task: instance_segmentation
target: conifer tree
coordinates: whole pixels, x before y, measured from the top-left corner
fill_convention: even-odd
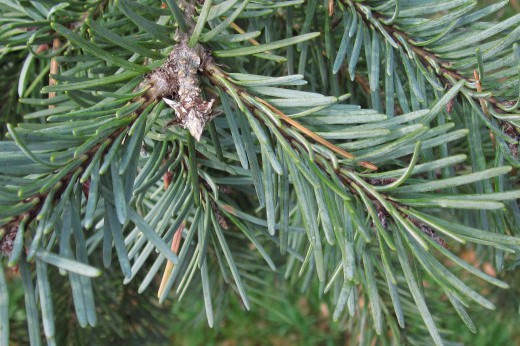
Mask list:
[[[509,284],[458,257],[462,249],[475,249],[481,261],[490,261],[498,272],[517,261],[520,248],[520,220],[518,179],[520,126],[520,13],[494,23],[494,14],[508,4],[507,0],[480,7],[475,0],[198,0],[118,0],[56,1],[0,0],[1,138],[0,159],[0,345],[21,339],[24,329],[31,345],[93,342],[97,338],[123,340],[126,327],[147,342],[161,340],[160,322],[167,313],[158,304],[200,302],[210,328],[226,317],[224,300],[236,296],[247,311],[260,303],[277,304],[262,292],[286,279],[288,289],[316,294],[331,307],[332,319],[348,327],[351,337],[397,344],[443,344],[455,339],[442,317],[456,312],[471,331],[477,331],[469,310],[477,306],[495,309],[480,287],[489,284],[506,290]],[[26,319],[22,327],[9,320],[9,278],[20,273]]]

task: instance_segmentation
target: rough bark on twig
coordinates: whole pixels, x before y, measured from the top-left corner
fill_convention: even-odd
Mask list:
[[[174,110],[177,118],[170,123],[188,129],[193,137],[199,140],[207,122],[211,119],[212,107],[214,100],[205,101],[202,96],[198,72],[203,70],[205,66],[211,58],[206,50],[202,46],[198,45],[193,48],[188,47],[186,38],[182,38],[171,53],[163,65],[157,68],[147,75],[141,86],[150,88],[144,96],[149,99],[158,99],[163,98],[166,103]]]

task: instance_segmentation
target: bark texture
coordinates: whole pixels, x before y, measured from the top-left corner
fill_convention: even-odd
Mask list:
[[[170,124],[176,125],[188,129],[192,136],[199,141],[207,122],[211,120],[212,107],[214,100],[204,101],[200,87],[199,72],[203,71],[205,67],[211,58],[209,54],[202,46],[198,45],[191,49],[187,44],[187,40],[184,37],[175,47],[163,65],[159,67],[147,75],[141,86],[146,87],[150,87],[145,96],[148,99],[158,99],[162,98],[175,111],[176,117]]]

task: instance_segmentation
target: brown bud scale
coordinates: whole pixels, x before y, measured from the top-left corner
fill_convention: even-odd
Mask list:
[[[189,130],[193,137],[199,140],[207,122],[211,120],[212,108],[214,100],[205,101],[202,97],[198,72],[203,71],[206,65],[211,58],[209,54],[202,46],[198,45],[192,48],[188,47],[186,38],[181,38],[181,40],[175,47],[163,65],[157,68],[146,76],[145,80],[141,83],[141,87],[151,86],[144,96],[147,99],[152,99],[157,100],[162,98],[175,112],[177,118],[169,124],[174,124],[180,126]]]

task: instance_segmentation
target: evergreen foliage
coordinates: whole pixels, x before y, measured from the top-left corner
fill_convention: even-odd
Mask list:
[[[118,340],[126,318],[112,314],[116,305],[151,334],[164,317],[155,303],[178,299],[204,312],[209,326],[219,325],[230,295],[239,297],[245,309],[275,304],[266,286],[305,291],[316,285],[320,298],[330,304],[332,318],[348,328],[353,340],[378,338],[382,343],[443,344],[455,339],[442,317],[455,311],[471,331],[477,331],[466,308],[496,308],[480,288],[488,284],[507,289],[509,284],[459,258],[460,249],[476,249],[481,260],[492,262],[498,271],[516,266],[520,249],[520,220],[518,180],[520,125],[520,13],[498,22],[488,21],[508,0],[477,8],[476,0],[288,0],[138,1],[122,0],[54,1],[0,0],[1,136],[0,153],[0,345],[16,339],[9,327],[8,277],[14,269],[20,272],[30,344],[60,344],[89,336]],[[102,320],[115,323],[99,335],[92,328]]]

